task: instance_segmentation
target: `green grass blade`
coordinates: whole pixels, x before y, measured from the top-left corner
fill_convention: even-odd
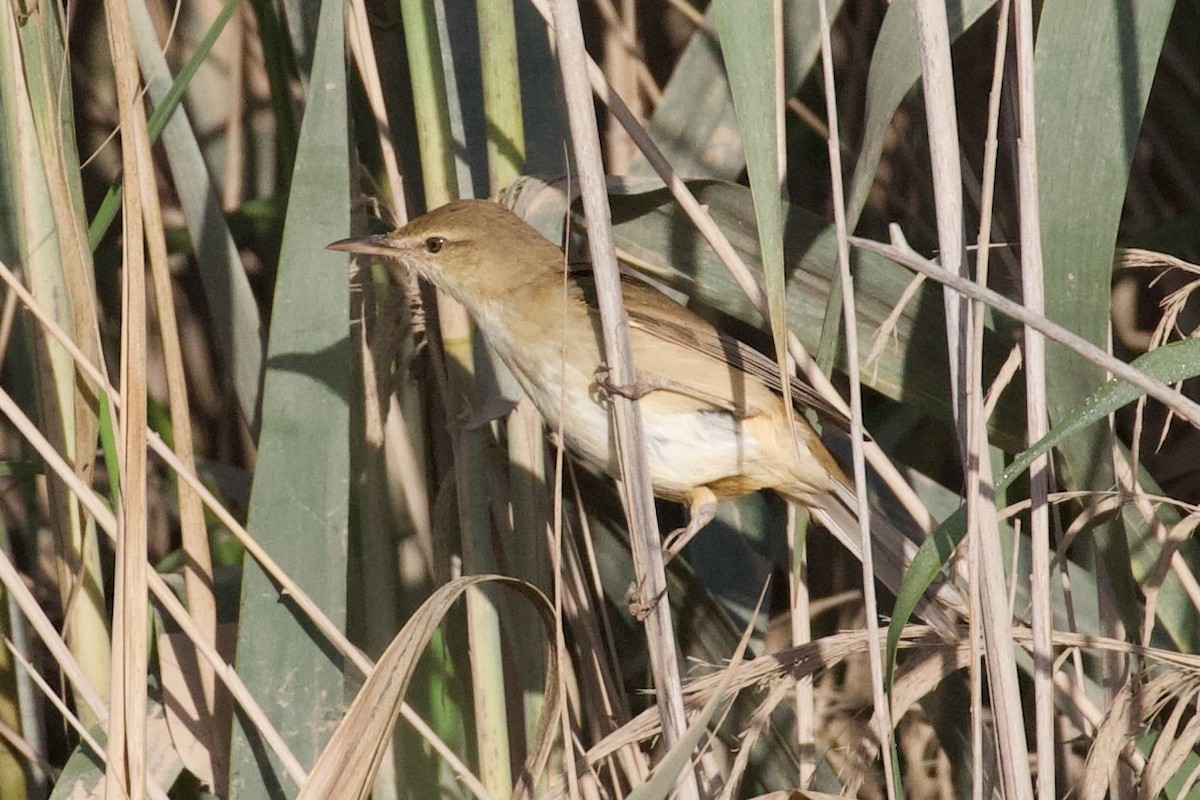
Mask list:
[[[238,0],[229,0],[165,94],[155,100],[155,109],[147,123],[148,132],[151,143],[156,142],[161,135],[177,109],[191,80],[209,54],[237,5]],[[89,243],[93,252],[109,229],[120,208],[124,185],[119,179],[110,186],[89,227],[88,234]]]
[[[1073,435],[1141,397],[1145,394],[1130,384],[1115,379],[1108,382],[1079,407],[1072,410],[1037,443],[1019,455],[994,483],[994,490],[999,493],[1012,486],[1015,480],[1027,471],[1036,458],[1056,448],[1064,449]],[[916,607],[917,602],[949,558],[965,533],[965,507],[961,507],[945,520],[931,538],[923,543],[911,564],[898,594],[888,635],[888,665],[894,664],[895,650],[900,634]],[[1147,374],[1170,383],[1200,376],[1200,340],[1190,339],[1164,346],[1142,356],[1132,363]]]
[[[259,451],[250,506],[248,528],[333,620],[344,623],[349,499],[349,294],[346,257],[324,250],[326,243],[349,235],[349,160],[342,2],[327,0],[322,6],[318,42],[285,224],[269,344]],[[322,639],[279,598],[277,588],[258,567],[248,562],[245,568],[237,661],[237,669],[300,760],[312,764],[344,708],[341,660],[331,659]],[[235,731],[229,794],[244,798],[293,794],[296,789],[279,769],[265,761],[254,732],[239,724]]]
[[[782,89],[777,84],[777,54],[774,3],[760,2],[745,5],[734,0],[722,0],[716,15],[724,58],[746,158],[759,242],[773,343],[781,374],[786,374],[787,333],[786,292],[783,239],[783,204],[781,194],[781,108],[776,95]],[[790,405],[790,385],[782,380],[785,400]]]
[[[177,103],[199,61],[195,58],[188,59],[189,70],[173,82],[144,0],[130,2],[131,17],[137,38],[138,57],[155,109],[150,121],[151,135],[162,134],[174,186],[185,216],[214,329],[243,414],[251,429],[256,431],[264,346],[259,310],[237,248],[224,218],[216,186],[209,175],[196,135],[186,114]],[[241,0],[228,0],[197,49],[197,54],[206,53]]]

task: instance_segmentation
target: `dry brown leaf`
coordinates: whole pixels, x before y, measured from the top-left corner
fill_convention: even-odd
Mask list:
[[[229,722],[214,727],[214,721],[198,710],[203,694],[197,653],[187,636],[181,633],[168,633],[158,636],[159,662],[167,724],[174,745],[187,770],[218,796],[225,796],[229,768],[224,755],[228,753]],[[234,625],[223,625],[218,630],[218,649],[227,659],[231,656],[236,637]]]
[[[1194,708],[1180,700],[1172,716],[1172,725],[1160,733],[1146,769],[1143,773],[1142,797],[1149,798],[1158,797],[1170,779],[1174,777],[1185,761],[1193,753],[1193,749],[1200,738],[1200,718],[1192,716],[1183,727],[1182,731],[1175,733],[1179,717],[1185,712],[1194,711]]]
[[[382,655],[319,758],[298,796],[299,800],[364,800],[370,793],[374,779],[391,738],[407,688],[427,643],[453,605],[467,589],[485,583],[497,583],[515,590],[532,600],[546,628],[548,641],[552,641],[554,628],[553,606],[538,589],[522,581],[498,575],[460,576],[433,593],[412,616]],[[536,783],[549,757],[559,713],[558,666],[554,648],[547,647],[543,711],[526,765],[513,796],[525,796]]]
[[[1077,796],[1081,800],[1102,800],[1107,794],[1110,782],[1115,772],[1130,729],[1131,684],[1128,678],[1113,699],[1107,713],[1098,728],[1087,758],[1084,774],[1079,786]]]

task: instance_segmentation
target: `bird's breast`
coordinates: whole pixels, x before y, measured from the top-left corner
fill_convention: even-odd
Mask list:
[[[639,399],[650,477],[656,494],[671,499],[682,499],[698,486],[727,485],[730,497],[772,484],[752,477],[761,473],[762,451],[755,426],[721,409],[663,390],[656,390]],[[541,364],[512,364],[519,381],[552,430],[560,431],[570,450],[592,468],[614,476],[619,475],[608,398],[597,382],[598,355],[592,358],[577,352],[564,361],[560,352],[556,368]]]
[[[721,497],[733,497],[756,489],[826,482],[824,470],[819,468],[811,475],[797,464],[783,404],[765,388],[730,373],[728,365],[699,357],[692,351],[655,340],[635,348],[639,368],[647,373],[671,375],[710,394],[737,398],[753,410],[741,415],[671,389],[657,389],[644,394],[637,403],[642,419],[650,476],[656,495],[681,501],[699,486],[709,487]],[[587,312],[572,304],[548,299],[540,313],[513,316],[515,308],[528,309],[529,304],[512,303],[506,301],[471,309],[477,323],[542,415],[551,431],[560,432],[571,451],[591,468],[619,476],[608,399],[596,380],[602,359],[598,335]]]

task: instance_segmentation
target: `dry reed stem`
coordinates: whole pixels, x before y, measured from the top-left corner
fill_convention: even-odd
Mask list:
[[[147,351],[145,215],[156,217],[157,201],[144,108],[138,90],[139,76],[127,5],[119,0],[106,0],[105,9],[122,132],[121,151],[126,184],[123,202],[123,289],[120,369],[122,394],[129,399],[120,412],[121,455],[119,463],[121,481],[117,519],[116,562],[113,621],[113,655],[110,699],[117,712],[109,717],[105,793],[112,797],[122,793],[132,800],[141,800],[146,794],[146,729],[148,658],[147,468],[146,449],[147,411],[146,355]],[[165,245],[155,254],[165,257]]]
[[[830,166],[839,274],[841,280],[845,340],[850,394],[850,435],[859,531],[864,601],[867,626],[871,684],[885,785],[889,799],[897,797],[897,773],[893,762],[892,731],[887,710],[889,703],[884,683],[884,657],[879,642],[879,617],[875,586],[875,575],[864,447],[864,431],[854,282],[851,274],[845,196],[843,187],[839,127],[829,23],[826,0],[818,0],[823,74],[829,132],[826,142]]]
[[[611,231],[611,219],[600,153],[595,111],[588,83],[588,66],[578,8],[572,0],[556,0],[554,7],[554,34],[575,158],[589,230],[588,240],[600,309],[606,359],[615,383],[629,386],[636,380]],[[633,546],[635,573],[640,591],[651,608],[645,625],[659,711],[662,717],[665,744],[669,748],[679,741],[687,726],[683,708],[678,649],[668,598],[663,558],[649,475],[640,413],[636,402],[616,395],[611,406],[621,470],[621,483]],[[694,771],[686,769],[676,788],[683,800],[700,797]]]

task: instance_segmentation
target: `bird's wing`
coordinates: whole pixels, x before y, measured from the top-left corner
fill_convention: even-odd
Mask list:
[[[699,320],[693,313],[650,287],[631,279],[625,282],[625,293],[638,296],[639,303],[626,306],[631,325],[665,341],[700,352],[756,379],[777,394],[782,394],[779,369],[776,362],[741,341],[706,324],[696,324]],[[849,430],[850,420],[838,409],[819,395],[813,387],[799,378],[790,377],[790,385],[793,402],[803,408],[811,408],[824,418],[845,430]]]
[[[626,309],[632,327],[661,340],[703,355],[752,378],[774,393],[782,394],[778,363],[743,342],[717,329],[693,312],[637,278],[622,273],[621,279]],[[812,386],[799,378],[790,377],[792,401],[800,408],[810,408],[839,428],[849,431],[850,421],[840,410],[820,396]],[[590,270],[579,266],[569,268],[569,276],[581,294],[580,298],[597,314],[594,279]]]

